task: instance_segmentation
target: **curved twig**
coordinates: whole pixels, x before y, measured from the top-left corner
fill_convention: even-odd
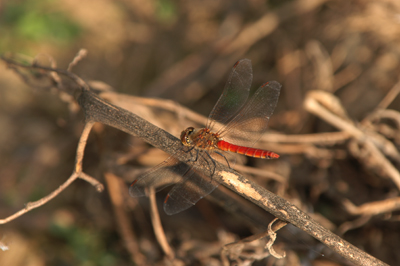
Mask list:
[[[157,207],[156,200],[155,191],[154,187],[150,187],[150,191],[149,195],[150,201],[150,209],[151,219],[155,233],[156,238],[164,252],[168,258],[168,259],[172,260],[176,257],[171,247],[168,242],[163,228],[161,222],[159,214]]]
[[[92,177],[82,172],[82,163],[84,151],[89,133],[94,123],[88,122],[90,123],[85,124],[85,127],[81,135],[77,150],[75,167],[74,171],[71,175],[65,182],[52,192],[48,195],[36,201],[27,203],[25,208],[3,219],[0,219],[0,224],[4,224],[9,222],[19,217],[33,209],[37,208],[45,204],[54,198],[58,195],[77,179],[80,178],[90,183],[100,192],[104,190],[104,186],[98,181]]]
[[[337,128],[350,134],[357,143],[364,146],[368,152],[367,156],[374,157],[376,164],[379,168],[383,172],[392,179],[393,183],[400,189],[400,173],[394,166],[385,156],[382,152],[389,151],[394,151],[396,150],[390,142],[383,138],[379,138],[375,135],[366,134],[361,128],[357,126],[349,120],[342,117],[336,113],[332,112],[329,108],[324,105],[321,100],[325,98],[325,102],[336,99],[334,96],[325,92],[317,91],[312,91],[308,93],[305,102],[305,108],[310,112],[324,119],[324,120]],[[383,150],[379,148],[383,146]]]
[[[121,190],[123,187],[123,183],[112,173],[107,172],[104,174],[107,185],[108,190],[113,207],[117,224],[118,224],[118,230],[120,234],[121,239],[123,239],[126,248],[129,252],[131,256],[131,260],[137,265],[147,265],[145,257],[140,250],[137,239],[134,233],[134,231],[125,211],[124,207],[124,203],[123,194]]]

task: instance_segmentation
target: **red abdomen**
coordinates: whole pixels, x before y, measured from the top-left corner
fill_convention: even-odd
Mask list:
[[[279,155],[275,153],[270,151],[252,148],[241,146],[236,145],[220,140],[218,143],[218,147],[220,150],[233,152],[251,157],[260,158],[270,159],[271,158],[279,158]]]

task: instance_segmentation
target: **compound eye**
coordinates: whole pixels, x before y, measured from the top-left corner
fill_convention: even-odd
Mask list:
[[[194,128],[192,127],[187,128],[186,130],[182,131],[181,136],[181,142],[186,146],[191,146],[192,141],[190,137],[189,136],[194,132]]]
[[[191,135],[194,131],[194,128],[193,127],[189,127],[188,129],[187,127],[187,135]]]

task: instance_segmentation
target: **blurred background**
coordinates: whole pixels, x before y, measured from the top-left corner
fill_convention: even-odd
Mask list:
[[[306,111],[303,105],[309,91],[318,90],[337,97],[352,123],[358,125],[374,111],[399,81],[400,59],[400,2],[396,0],[359,0],[355,1],[303,0],[268,1],[214,0],[173,1],[169,0],[85,0],[5,0],[0,3],[0,53],[13,52],[32,57],[50,55],[64,70],[81,48],[87,49],[88,55],[72,70],[85,80],[97,80],[109,85],[118,93],[171,100],[207,117],[221,93],[231,68],[238,59],[249,58],[254,66],[253,90],[268,80],[276,80],[283,85],[277,108],[269,123],[270,132],[280,136],[280,143],[271,134],[269,147],[282,156],[279,160],[270,161],[246,160],[246,165],[278,173],[283,179],[271,179],[255,174],[247,174],[250,178],[309,213],[326,227],[372,255],[392,265],[399,264],[399,211],[394,210],[376,215],[352,214],[342,206],[346,198],[356,205],[398,197],[398,187],[379,170],[369,168],[368,163],[355,153],[348,138],[309,144],[316,149],[301,148],[300,139],[292,138],[283,145],[283,136],[298,136],[339,131],[328,122]],[[138,203],[127,195],[127,187],[121,193],[140,255],[133,254],[118,223],[108,187],[104,177],[104,154],[136,153],[131,159],[133,168],[146,169],[162,161],[165,156],[142,141],[110,128],[99,126],[89,140],[83,169],[106,185],[105,191],[99,194],[91,185],[79,180],[50,202],[0,227],[0,241],[8,246],[9,250],[0,252],[0,265],[131,265],[140,256],[149,265],[164,265],[163,253],[154,237],[145,198]],[[0,69],[0,220],[23,208],[25,203],[39,199],[54,190],[69,177],[73,169],[76,146],[83,127],[83,115],[73,113],[54,90],[43,90],[28,86],[1,61]],[[219,251],[223,245],[258,232],[272,220],[268,215],[264,225],[244,219],[217,206],[205,199],[188,211],[172,216],[160,213],[170,243],[186,265],[221,265]],[[254,265],[352,265],[294,227],[278,232],[277,251],[285,250],[289,257],[281,260],[270,257],[254,262]],[[382,132],[375,127],[376,132],[386,137],[398,151],[400,97],[395,97],[383,108],[393,110],[393,116]],[[176,135],[188,125],[176,117],[186,116],[154,107],[156,122]],[[399,169],[399,161],[391,159],[394,168]],[[124,178],[126,185],[133,180],[133,176]],[[161,205],[165,193],[158,196]]]

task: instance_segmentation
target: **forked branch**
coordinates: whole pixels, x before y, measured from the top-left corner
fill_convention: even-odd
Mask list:
[[[37,208],[45,204],[54,198],[69,186],[74,181],[79,178],[86,181],[91,184],[100,192],[104,190],[104,186],[98,181],[94,178],[88,175],[82,171],[82,164],[84,153],[84,149],[86,145],[87,139],[93,124],[89,122],[85,124],[85,126],[80,138],[77,149],[76,158],[75,168],[73,172],[69,178],[61,185],[55,190],[48,195],[36,201],[27,203],[24,209],[22,209],[10,216],[0,220],[0,224],[4,224],[11,221],[28,212],[33,209]]]

